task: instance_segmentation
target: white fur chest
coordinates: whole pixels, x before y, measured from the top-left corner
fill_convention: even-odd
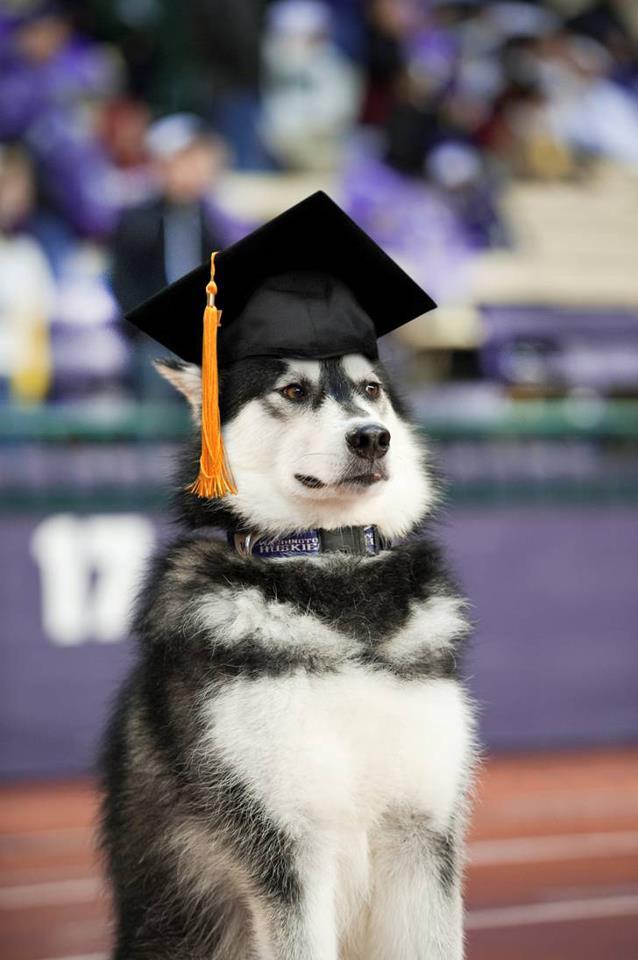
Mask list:
[[[287,677],[232,681],[204,706],[209,744],[245,783],[254,789],[273,818],[295,832],[319,826],[369,828],[387,809],[402,806],[431,816],[433,824],[444,824],[450,816],[471,760],[471,718],[459,683],[446,679],[407,681],[362,665],[348,664],[333,672],[316,675],[301,671]]]

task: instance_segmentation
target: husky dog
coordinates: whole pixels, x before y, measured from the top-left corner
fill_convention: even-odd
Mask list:
[[[114,894],[118,960],[460,960],[463,955],[461,877],[467,796],[474,760],[472,711],[456,671],[460,649],[468,630],[464,607],[435,545],[418,531],[436,503],[436,492],[419,442],[381,364],[350,355],[324,361],[255,359],[235,363],[224,374],[220,399],[225,445],[239,493],[216,501],[199,499],[182,488],[178,498],[181,520],[191,531],[157,558],[140,599],[135,625],[139,645],[137,664],[118,700],[106,741],[102,841]],[[382,547],[373,555],[342,549],[275,559],[252,555],[250,542],[270,543],[297,530],[356,539],[363,528],[372,528]],[[162,372],[187,397],[198,420],[201,394],[199,367],[163,361]],[[195,461],[189,456],[183,482],[194,477]],[[230,543],[214,531],[231,532]]]

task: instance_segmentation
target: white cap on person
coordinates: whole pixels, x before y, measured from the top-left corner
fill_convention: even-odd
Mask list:
[[[205,126],[202,120],[194,114],[186,113],[178,113],[163,117],[152,124],[146,134],[145,142],[148,153],[152,158],[160,160],[169,158],[190,147],[200,139],[206,132]]]

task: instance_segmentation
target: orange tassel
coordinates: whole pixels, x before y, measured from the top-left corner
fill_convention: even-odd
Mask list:
[[[207,302],[203,319],[201,452],[198,477],[187,489],[198,496],[208,498],[219,498],[229,494],[236,494],[237,490],[225,458],[223,445],[219,404],[219,377],[217,351],[217,334],[221,321],[221,311],[216,308],[214,303],[217,287],[214,279],[215,271],[215,252],[211,256],[211,278],[206,288]]]

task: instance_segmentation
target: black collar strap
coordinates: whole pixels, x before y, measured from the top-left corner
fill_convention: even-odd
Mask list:
[[[247,532],[228,533],[228,543],[242,556],[255,556],[264,559],[289,558],[318,555],[333,552],[342,552],[362,556],[372,556],[389,547],[391,543],[381,536],[376,526],[351,526],[331,530],[315,529],[292,533],[286,536],[274,538]]]

